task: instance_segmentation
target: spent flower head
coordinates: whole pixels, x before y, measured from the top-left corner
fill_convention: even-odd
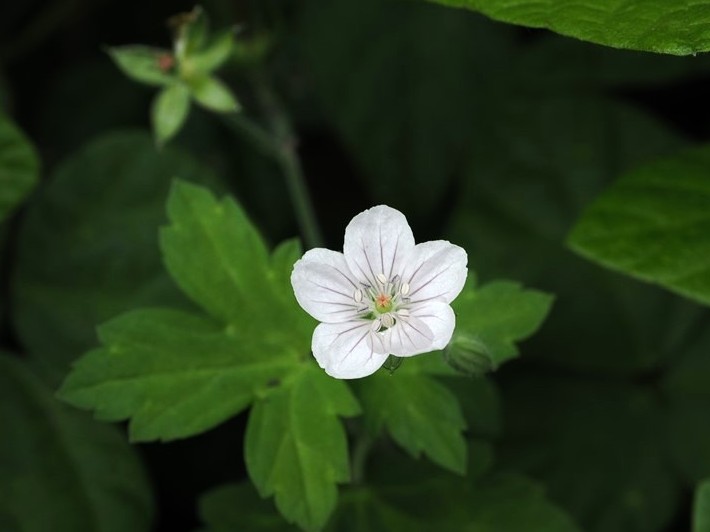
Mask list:
[[[443,240],[415,244],[414,237],[404,215],[395,209],[382,205],[367,210],[354,217],[345,230],[343,253],[320,248],[310,250],[294,265],[291,280],[295,295],[302,308],[321,323],[315,329],[312,340],[312,351],[319,364],[331,376],[344,379],[359,378],[372,374],[383,365],[390,354],[399,357],[406,357],[444,348],[451,339],[455,324],[455,316],[450,304],[462,290],[467,276],[467,254],[462,248]]]

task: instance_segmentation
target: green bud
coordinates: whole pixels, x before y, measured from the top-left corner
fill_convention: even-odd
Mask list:
[[[392,374],[401,366],[403,359],[399,357],[393,355],[389,355],[382,367],[389,371],[390,375]]]
[[[494,369],[493,360],[487,347],[483,342],[476,338],[463,334],[456,334],[444,351],[444,357],[448,364],[458,371],[467,375],[474,376],[479,376],[489,372]]]

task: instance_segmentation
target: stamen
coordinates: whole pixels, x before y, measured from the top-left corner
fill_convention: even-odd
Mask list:
[[[362,301],[363,297],[363,293],[361,289],[355,289],[354,293],[353,294],[353,298],[355,301],[355,302],[359,303]]]
[[[371,327],[372,332],[379,332],[382,326],[382,322],[380,318],[376,318],[378,319],[373,320]]]
[[[387,282],[387,277],[383,274],[385,273],[380,273],[376,275],[378,281],[383,285]]]
[[[395,323],[394,317],[390,314],[389,313],[384,315],[381,317],[382,323],[386,328],[391,328]]]
[[[397,315],[403,317],[408,317],[410,314],[408,309],[404,308],[397,310]]]
[[[400,292],[402,296],[406,296],[409,292],[410,291],[410,287],[408,283],[404,283],[401,285]]]

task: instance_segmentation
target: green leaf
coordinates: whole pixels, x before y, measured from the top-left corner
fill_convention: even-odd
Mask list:
[[[665,530],[675,515],[680,501],[681,489],[669,453],[666,439],[667,425],[663,405],[653,389],[627,384],[604,377],[598,379],[573,377],[568,373],[553,376],[548,370],[543,374],[522,374],[503,383],[502,390],[506,415],[506,431],[500,449],[501,466],[524,472],[544,482],[551,498],[571,513],[588,532],[658,532]]]
[[[127,313],[101,326],[99,334],[103,347],[90,352],[78,361],[59,392],[63,399],[80,408],[94,409],[101,420],[116,421],[131,418],[130,429],[131,439],[135,441],[168,440],[187,437],[205,431],[245,409],[256,397],[277,384],[298,362],[300,353],[289,345],[274,345],[269,337],[257,329],[250,335],[236,333],[233,329],[198,316],[174,310],[148,309]]]
[[[710,532],[710,480],[706,480],[697,487],[695,497],[693,511],[693,532]]]
[[[710,148],[704,147],[683,152],[677,155],[643,167],[623,176],[601,195],[586,211],[570,234],[569,245],[580,254],[602,264],[647,281],[659,284],[685,296],[710,305],[710,264],[707,259],[710,253],[710,182],[707,178],[710,168]]]
[[[433,0],[441,4],[478,11],[496,20],[538,28],[546,28],[561,34],[613,47],[680,55],[688,55],[710,50],[710,13],[707,3],[688,0],[677,0],[671,3],[664,0],[626,0],[621,2],[609,0]]]
[[[350,480],[346,435],[337,416],[352,416],[360,413],[357,402],[344,382],[330,378],[313,364],[307,364],[276,389],[255,404],[248,420],[245,447],[247,470],[262,497],[274,495],[277,508],[288,521],[308,530],[321,528],[335,508],[337,496],[336,484]]]
[[[17,262],[12,284],[13,318],[22,344],[43,365],[65,372],[71,361],[96,343],[95,327],[99,323],[138,306],[163,305],[183,305],[187,303],[169,279],[161,263],[157,236],[158,226],[165,220],[164,206],[172,178],[176,176],[208,183],[218,182],[213,174],[190,157],[170,149],[157,153],[150,137],[144,133],[124,132],[102,136],[59,165],[23,216],[18,239]]]
[[[163,86],[172,84],[174,80],[174,76],[161,68],[161,61],[166,60],[171,62],[172,54],[167,50],[165,50],[136,45],[136,46],[113,47],[107,49],[108,54],[125,75],[136,81],[153,86]]]
[[[277,512],[272,501],[259,497],[253,485],[249,481],[238,484],[229,484],[213,489],[200,497],[199,506],[199,513],[203,522],[207,525],[207,532],[233,532],[239,530],[259,532],[264,531],[294,531],[298,529],[287,523]]]
[[[193,69],[198,72],[204,74],[209,74],[223,65],[231,56],[234,46],[234,37],[235,33],[233,29],[224,30],[212,37],[210,42],[201,50],[195,52],[184,61],[189,62],[189,70]]]
[[[209,110],[219,113],[230,113],[239,111],[241,107],[239,103],[228,87],[221,81],[215,78],[208,76],[202,76],[198,78],[190,80],[189,85],[192,96],[198,104]]]
[[[272,296],[275,292],[269,281],[270,269],[268,252],[261,237],[240,206],[229,197],[219,201],[206,189],[176,180],[171,190],[167,206],[168,216],[172,224],[161,230],[160,239],[165,264],[172,277],[189,297],[214,317],[226,323],[232,323],[246,330],[274,315]]]
[[[462,432],[466,427],[461,408],[457,399],[446,386],[426,374],[411,369],[410,360],[405,360],[402,368],[391,375],[381,371],[370,377],[357,382],[356,389],[363,408],[366,423],[375,434],[385,427],[395,441],[413,457],[418,459],[423,452],[438,465],[463,475],[466,470],[466,444]]]
[[[178,133],[187,118],[190,107],[190,91],[184,84],[177,82],[162,90],[155,98],[152,109],[152,124],[157,144],[161,146]]]
[[[39,175],[39,160],[34,148],[26,137],[0,110],[0,222],[6,219],[28,195],[36,185]]]
[[[115,428],[95,422],[87,415],[65,406],[54,398],[51,390],[30,373],[20,360],[0,354],[0,425],[6,428],[0,440],[0,529],[9,531],[42,532],[51,530],[57,532],[94,531],[100,532],[147,531],[151,529],[152,502],[147,480],[134,451],[126,444],[125,439]]]
[[[537,330],[548,315],[553,299],[549,294],[535,290],[524,290],[519,283],[504,281],[496,281],[475,289],[471,281],[454,302],[453,307],[457,315],[457,327],[449,349],[449,356],[458,359],[482,356],[486,358],[493,369],[519,354],[515,343],[530,336]]]

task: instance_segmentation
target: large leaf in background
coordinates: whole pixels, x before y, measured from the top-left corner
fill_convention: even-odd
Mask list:
[[[452,185],[452,180],[464,171],[473,131],[478,125],[481,108],[489,104],[488,94],[495,93],[488,80],[496,77],[495,72],[507,70],[505,57],[512,46],[504,27],[493,27],[480,17],[449,11],[422,3],[338,0],[325,3],[311,0],[302,14],[300,44],[306,62],[315,79],[317,92],[329,117],[333,119],[377,199],[425,215],[432,215]],[[334,20],[349,21],[345,24],[333,24]]]
[[[703,319],[695,321],[695,327],[703,332],[699,339],[688,348],[680,362],[668,372],[664,379],[664,389],[668,396],[670,416],[669,435],[674,459],[687,483],[693,485],[710,475],[710,426],[708,419],[710,408],[710,330],[710,311],[706,311]]]
[[[73,532],[77,531],[102,532],[147,531],[151,529],[152,503],[147,480],[135,455],[120,433],[112,427],[95,422],[88,415],[69,408],[55,399],[51,390],[30,373],[21,360],[0,354],[0,425],[5,428],[0,439],[0,529],[6,531],[21,530],[25,532]]]
[[[32,190],[37,183],[39,171],[39,162],[35,149],[24,135],[9,119],[0,109],[0,222],[7,218]]]
[[[261,338],[263,333],[239,334],[226,330],[224,325],[195,315],[177,311],[152,309],[132,311],[101,326],[98,333],[104,347],[92,351],[78,360],[60,391],[61,397],[76,406],[95,410],[99,419],[114,421],[130,418],[130,438],[135,441],[168,440],[190,436],[207,430],[238,413],[298,364],[298,353],[288,345],[273,345]]]
[[[578,368],[628,371],[656,366],[663,359],[672,355],[684,340],[686,317],[698,312],[697,306],[592,265],[567,250],[564,245],[565,236],[583,208],[617,175],[636,165],[677,149],[682,142],[659,123],[632,108],[598,99],[559,96],[550,98],[510,101],[472,149],[470,179],[465,185],[446,236],[468,249],[472,267],[484,278],[506,276],[553,293],[556,301],[544,330],[529,341],[530,351],[563,365]]]
[[[613,47],[680,55],[687,55],[710,50],[710,2],[692,0],[606,0],[433,0],[437,3],[479,11],[496,20],[539,28],[546,28],[562,34]]]
[[[695,494],[693,513],[693,527],[692,532],[710,532],[710,480],[704,480],[698,487]]]
[[[173,310],[141,310],[130,312],[100,327],[99,334],[103,347],[92,351],[78,361],[61,389],[61,396],[77,406],[96,410],[99,417],[109,420],[131,419],[131,437],[136,440],[173,439],[202,432],[244,409],[259,395],[279,384],[279,379],[300,366],[309,349],[312,320],[299,309],[292,296],[288,275],[301,250],[295,242],[284,244],[270,258],[257,231],[233,199],[217,200],[204,188],[178,181],[172,187],[168,202],[168,211],[171,223],[161,231],[161,242],[166,264],[180,286],[215,319]],[[268,327],[273,318],[278,320],[279,327]]]
[[[569,245],[576,251],[589,259],[638,278],[655,283],[710,306],[710,148],[704,147],[688,151],[635,170],[623,176],[604,192],[584,213],[569,236]]]
[[[590,532],[661,532],[674,516],[681,493],[676,474],[672,467],[665,437],[667,426],[660,400],[650,389],[605,379],[574,378],[566,374],[560,377],[528,374],[503,382],[504,407],[507,415],[505,440],[500,448],[502,465],[521,470],[545,483],[551,499],[561,504]]]
[[[288,378],[282,385],[256,403],[250,414],[246,435],[245,456],[249,474],[262,497],[273,495],[278,509],[287,520],[309,530],[321,528],[335,508],[337,500],[337,483],[349,482],[350,478],[346,435],[338,416],[352,416],[359,413],[359,405],[344,382],[331,378],[313,364],[308,364]]]
[[[142,133],[111,133],[91,143],[60,166],[29,209],[20,229],[17,261],[12,288],[15,324],[22,343],[43,367],[63,373],[71,361],[95,343],[95,326],[123,311],[140,306],[183,302],[161,265],[157,236],[158,226],[165,220],[164,205],[172,178],[177,176],[207,182],[214,181],[212,174],[188,156],[168,149],[158,154],[150,137]]]

